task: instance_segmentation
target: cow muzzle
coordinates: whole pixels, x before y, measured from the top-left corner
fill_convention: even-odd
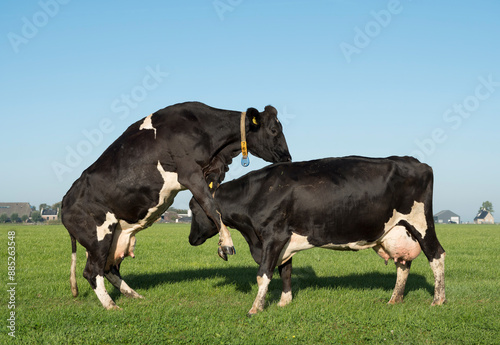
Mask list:
[[[191,246],[198,246],[204,243],[206,240],[202,238],[192,238],[191,235],[189,238],[189,242]]]
[[[273,158],[273,162],[275,163],[284,162],[291,162],[292,160],[292,158],[290,154],[289,154],[287,150],[286,152],[279,154],[275,154]]]

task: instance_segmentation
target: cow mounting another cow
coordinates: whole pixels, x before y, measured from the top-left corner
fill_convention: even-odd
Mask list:
[[[153,224],[168,208],[179,191],[189,189],[207,216],[220,233],[219,254],[225,260],[228,254],[234,254],[234,249],[230,235],[221,219],[221,212],[216,206],[212,196],[214,188],[210,188],[205,181],[209,180],[221,183],[230,163],[241,151],[241,137],[245,138],[249,152],[269,162],[284,162],[292,160],[274,107],[268,105],[262,113],[251,107],[245,112],[216,109],[197,102],[189,102],[164,108],[131,125],[73,184],[62,200],[62,222],[69,232],[72,244],[71,287],[74,296],[78,295],[76,280],[76,240],[87,250],[87,263],[83,273],[105,309],[118,308],[104,287],[104,276],[125,295],[137,298],[143,298],[125,283],[119,273],[120,265],[126,256],[134,257],[135,234]]]

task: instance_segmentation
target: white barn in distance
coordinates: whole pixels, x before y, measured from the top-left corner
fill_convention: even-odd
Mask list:
[[[453,212],[449,210],[443,210],[434,215],[434,221],[435,223],[444,224],[450,224],[448,223],[454,224],[452,223],[460,224],[460,216]]]

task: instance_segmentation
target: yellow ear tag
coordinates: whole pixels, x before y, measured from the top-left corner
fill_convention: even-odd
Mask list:
[[[212,189],[213,187],[213,183],[212,181],[209,185],[209,188]]]
[[[253,116],[252,122],[253,124],[258,125],[258,123],[255,116],[254,118]]]

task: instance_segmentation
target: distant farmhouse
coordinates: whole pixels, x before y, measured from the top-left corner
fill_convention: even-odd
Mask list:
[[[59,207],[57,210],[47,209],[42,208],[41,211],[41,217],[46,221],[54,220],[58,220]]]
[[[180,218],[176,219],[177,224],[178,223],[180,222],[185,223],[191,223],[192,219],[192,213],[191,209],[188,209],[186,214],[180,214],[179,212],[178,217]]]
[[[25,202],[12,203],[0,202],[0,215],[5,214],[10,218],[12,214],[16,214],[17,212],[18,217],[21,218],[25,215],[29,218],[31,215],[31,207],[29,203]]]
[[[160,219],[158,221],[162,223],[169,223],[173,222],[178,223],[191,223],[192,219],[192,211],[188,208],[187,213],[183,214],[182,213],[178,213],[178,210],[177,210],[170,209],[163,214],[162,214]]]
[[[484,209],[482,209],[477,215],[474,219],[474,223],[477,224],[494,224],[494,218],[491,212],[487,211]]]
[[[434,215],[434,222],[437,223],[446,223],[444,224],[453,223],[460,224],[460,216],[453,212],[449,210],[444,210]]]

